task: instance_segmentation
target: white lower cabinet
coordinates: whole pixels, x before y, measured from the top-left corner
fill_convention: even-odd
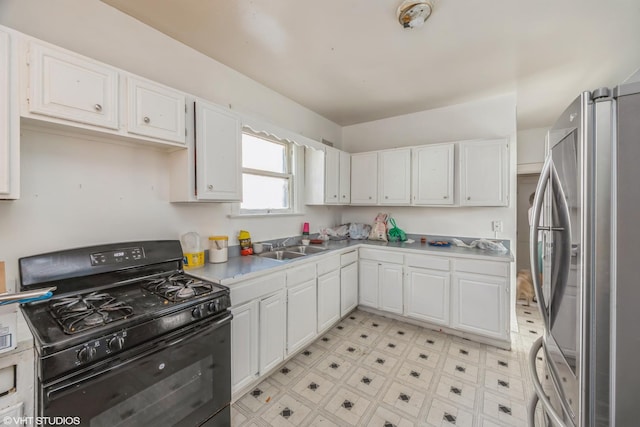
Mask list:
[[[456,272],[453,277],[453,283],[451,295],[452,319],[452,328],[494,338],[503,339],[509,339],[508,310],[508,283],[505,277]]]
[[[340,277],[340,283],[341,287],[340,294],[340,316],[344,316],[358,305],[358,265],[357,261],[352,263],[341,268]]]
[[[402,314],[403,310],[402,265],[394,264],[371,260],[363,259],[360,263],[359,286],[359,304],[371,307],[394,313]]]
[[[449,319],[450,272],[446,272],[419,268],[407,267],[407,271],[405,287],[405,316],[441,325],[449,325]]]
[[[378,262],[370,260],[360,260],[359,265],[359,303],[360,305],[378,308]]]
[[[286,308],[284,291],[281,291],[260,301],[259,305],[260,315],[259,313],[260,322],[259,326],[260,332],[259,370],[261,375],[277,365],[284,360],[284,351],[286,324],[285,320],[286,316]]]
[[[317,283],[317,328],[319,333],[327,329],[340,319],[341,312],[340,307],[341,285],[341,280],[340,270],[336,270],[319,277]]]
[[[232,308],[231,311],[233,318],[231,326],[231,343],[232,347],[231,352],[232,356],[231,369],[232,392],[238,390],[258,377],[259,373],[259,338],[258,334],[259,320],[259,300],[255,300],[239,306]]]
[[[293,353],[308,343],[316,336],[317,330],[317,304],[316,279],[314,278],[294,287],[287,289],[287,354]]]
[[[398,314],[403,314],[403,270],[401,265],[382,263],[379,266],[379,309]]]

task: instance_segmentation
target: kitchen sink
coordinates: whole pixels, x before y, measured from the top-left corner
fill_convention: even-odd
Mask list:
[[[322,252],[328,249],[326,248],[314,246],[310,246],[298,245],[300,246],[295,246],[285,247],[284,250],[286,251],[298,253],[303,254],[314,254]]]
[[[288,260],[303,257],[307,255],[303,253],[284,250],[276,250],[278,251],[265,252],[257,255],[264,258],[270,258],[276,260]]]

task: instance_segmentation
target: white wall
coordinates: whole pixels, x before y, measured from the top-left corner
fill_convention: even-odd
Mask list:
[[[535,128],[517,132],[518,144],[518,148],[517,163],[520,169],[530,167],[533,165],[540,165],[544,162],[545,154],[545,141],[548,128]]]
[[[488,99],[349,126],[343,128],[343,146],[347,151],[360,152],[397,147],[443,142],[502,137],[509,137],[511,146],[510,173],[510,200],[515,200],[516,180],[516,145],[515,94],[507,94]],[[499,238],[515,241],[515,205],[512,201],[509,207],[491,208],[475,208],[365,207],[353,207],[343,210],[343,222],[356,221],[370,223],[378,211],[389,211],[395,217],[400,228],[412,233],[451,235],[474,237],[494,237],[491,227],[491,220],[503,220],[504,232],[499,234]]]
[[[227,218],[231,204],[172,204],[168,202],[169,175],[167,154],[148,148],[97,142],[69,131],[61,134],[44,133],[23,128],[21,139],[21,200],[0,202],[0,260],[6,260],[9,287],[18,278],[17,259],[22,256],[85,245],[141,239],[175,239],[187,231],[196,231],[205,237],[210,234],[228,234],[231,244],[237,244],[234,237],[240,229],[250,230],[255,241],[299,234],[304,221],[310,222],[312,229],[339,222],[340,208],[308,207],[304,216],[281,219],[266,218],[247,219]],[[176,88],[257,116],[276,125],[318,140],[323,138],[340,143],[341,127],[277,93],[96,0],[61,0],[53,2],[33,0],[3,0],[0,4],[0,24]]]

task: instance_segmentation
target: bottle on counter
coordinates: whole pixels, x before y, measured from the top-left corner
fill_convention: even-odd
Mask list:
[[[202,248],[199,234],[195,232],[189,232],[181,235],[181,244],[183,252],[183,269],[190,269],[200,267],[204,265],[204,249]]]
[[[238,237],[239,242],[241,247],[240,254],[243,256],[252,255],[253,251],[250,234],[247,230],[240,230]]]
[[[228,261],[228,236],[221,235],[219,236],[209,236],[209,263],[223,263]]]

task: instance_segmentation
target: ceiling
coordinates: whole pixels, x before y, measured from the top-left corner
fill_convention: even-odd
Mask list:
[[[538,0],[534,1],[504,0],[436,0],[433,14],[422,28],[403,29],[397,21],[396,10],[402,0],[232,0],[102,0],[141,21],[242,73],[342,126],[466,102],[509,92],[517,92],[518,130],[549,126],[580,91],[615,85],[640,67],[640,2],[636,0]]]

